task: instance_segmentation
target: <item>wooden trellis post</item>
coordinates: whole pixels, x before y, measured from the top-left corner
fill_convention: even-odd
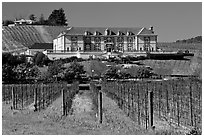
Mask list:
[[[12,104],[11,109],[15,109],[15,97],[14,90],[14,86],[12,84]]]
[[[149,128],[152,129],[153,125],[153,93],[150,89],[150,91],[148,91],[148,99],[149,113]]]
[[[34,94],[34,111],[37,111],[37,92],[38,88],[37,90],[37,85],[35,85]]]
[[[61,92],[62,96],[62,114],[64,117],[65,113],[65,103],[64,94],[64,90],[62,88]]]
[[[100,90],[98,93],[98,119],[99,123],[102,123],[102,93]]]

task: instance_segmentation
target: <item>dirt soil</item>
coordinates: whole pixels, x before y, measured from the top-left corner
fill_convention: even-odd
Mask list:
[[[32,135],[30,134],[38,135],[59,135],[57,134],[64,135],[136,135],[140,134],[144,135],[151,134],[155,134],[155,132],[145,130],[139,126],[133,121],[128,117],[125,114],[117,105],[114,101],[109,98],[103,93],[103,123],[101,124],[98,123],[96,113],[96,109],[92,102],[91,95],[89,91],[84,91],[76,95],[73,101],[72,110],[68,116],[61,116],[62,112],[61,111],[61,97],[56,100],[46,109],[39,112],[33,112],[33,108],[29,106],[26,110],[11,110],[9,104],[4,104],[3,102],[2,109],[2,135]],[[160,123],[154,123],[158,125],[162,123]]]

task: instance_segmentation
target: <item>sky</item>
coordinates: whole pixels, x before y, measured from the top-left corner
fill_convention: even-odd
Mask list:
[[[22,17],[28,19],[29,15],[32,14],[39,18],[42,13],[46,20],[51,13],[55,9],[63,8],[70,26],[75,27],[73,26],[80,27],[78,26],[87,27],[144,27],[148,28],[153,25],[156,34],[158,34],[158,42],[173,42],[179,39],[186,39],[202,35],[202,2],[138,2],[35,2],[2,2],[2,20],[11,19]]]

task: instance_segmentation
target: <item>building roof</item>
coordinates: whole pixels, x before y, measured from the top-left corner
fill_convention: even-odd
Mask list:
[[[53,49],[53,43],[35,43],[30,47],[28,48],[30,49]]]
[[[126,27],[128,28],[124,27],[73,27],[68,30],[66,30],[65,29],[64,34],[69,35],[85,35],[86,31],[87,33],[88,31],[89,35],[93,35],[96,34],[97,31],[99,35],[105,35],[105,31],[110,29],[111,35],[116,35],[120,34],[117,32],[121,32],[119,33],[125,35],[129,34],[133,35],[137,35],[142,32],[143,29],[144,31],[144,28],[140,27]],[[153,32],[151,30],[145,29],[145,32],[142,33],[153,34]]]

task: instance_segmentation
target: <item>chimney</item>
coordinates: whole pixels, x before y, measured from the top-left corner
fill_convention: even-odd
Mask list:
[[[154,34],[153,26],[150,26],[149,30],[151,30]]]

